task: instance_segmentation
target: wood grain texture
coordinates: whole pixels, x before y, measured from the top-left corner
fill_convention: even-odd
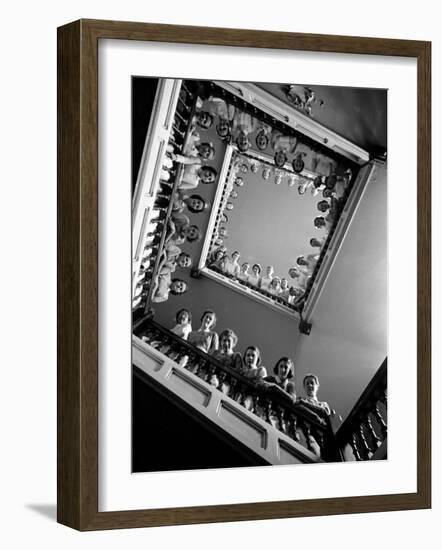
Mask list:
[[[417,222],[418,226],[417,255],[418,284],[417,299],[417,407],[417,438],[418,460],[417,476],[418,494],[431,506],[431,43],[423,43],[418,59],[418,114],[417,173]]]
[[[79,91],[80,83],[80,23],[76,22],[58,32],[58,68],[57,99],[58,107],[57,130],[58,134],[57,169],[57,319],[57,441],[58,448],[57,461],[57,513],[58,521],[73,526],[79,526],[81,448],[79,439],[80,431],[80,359],[79,350],[80,310],[79,298],[80,286],[80,263],[79,250],[80,228],[80,192],[79,188],[80,172],[80,99]]]
[[[431,51],[429,42],[215,28],[189,27],[113,21],[80,20],[58,29],[58,331],[58,521],[80,530],[88,530],[247,520],[427,508],[431,505],[430,347],[431,343],[430,214],[431,106],[430,85]],[[98,164],[98,95],[97,54],[99,38],[299,50],[310,51],[415,57],[418,62],[418,374],[418,489],[417,493],[327,499],[111,512],[98,512]]]

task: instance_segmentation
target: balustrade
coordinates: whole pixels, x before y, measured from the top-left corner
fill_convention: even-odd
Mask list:
[[[141,265],[137,275],[137,281],[132,305],[134,309],[144,308],[146,312],[150,303],[154,280],[159,266],[167,232],[167,223],[172,211],[174,194],[177,190],[182,169],[181,164],[178,169],[164,165],[158,193],[156,194],[153,208],[150,219],[151,229],[153,222],[156,226],[154,230],[146,233],[145,244],[142,255]],[[190,90],[187,84],[183,81],[178,100],[178,106],[175,112],[169,142],[173,147],[175,153],[181,153],[191,128],[190,122],[195,114],[197,97],[195,93]]]
[[[374,458],[376,452],[383,444],[387,438],[387,362],[387,358],[385,360],[357,402],[347,418],[339,429],[336,435],[339,446],[343,451],[346,447],[350,447],[354,458],[357,462]]]
[[[154,348],[220,391],[239,404],[287,436],[299,443],[319,457],[326,461],[342,461],[328,417],[320,420],[314,413],[309,414],[307,409],[298,407],[287,394],[287,398],[272,391],[272,386],[262,381],[255,383],[244,376],[241,372],[224,365],[155,322],[151,319],[146,319],[136,327],[137,336]]]

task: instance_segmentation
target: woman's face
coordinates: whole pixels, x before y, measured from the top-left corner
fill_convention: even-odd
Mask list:
[[[222,351],[225,353],[228,353],[233,351],[233,346],[234,342],[232,336],[228,335],[229,336],[225,335],[226,336],[223,336],[220,343]]]
[[[191,257],[187,255],[183,255],[178,259],[178,263],[179,267],[184,268],[188,268],[191,266],[192,262]]]
[[[313,377],[309,377],[304,381],[304,386],[307,396],[316,398],[317,393],[319,386],[319,385]]]
[[[178,319],[178,323],[181,324],[187,324],[189,321],[189,315],[187,311],[183,311],[179,314]]]
[[[203,200],[195,198],[193,198],[189,200],[189,207],[199,212],[203,210],[205,205]]]
[[[289,276],[293,279],[297,278],[299,277],[299,273],[297,269],[295,268],[290,268],[289,271]]]
[[[213,154],[213,149],[210,144],[206,143],[204,143],[199,146],[198,152],[199,150],[199,155],[204,159],[209,159]]]
[[[249,269],[250,265],[248,263],[244,263],[242,266],[242,271],[243,273],[247,273]]]
[[[281,280],[281,288],[284,290],[288,288],[288,283],[287,278],[286,280],[285,278]]]
[[[326,188],[330,190],[333,190],[336,184],[336,175],[332,174],[326,178]]]
[[[286,380],[288,377],[290,373],[291,369],[289,361],[285,360],[283,360],[279,362],[277,370],[279,378],[282,380]]]
[[[201,179],[203,182],[207,184],[212,183],[215,181],[215,175],[212,171],[205,168],[202,169]]]
[[[290,296],[296,297],[297,298],[301,296],[302,295],[302,291],[301,290],[294,287],[290,287],[289,292]]]
[[[196,239],[199,233],[198,230],[198,228],[194,226],[190,226],[187,231],[187,237],[191,240],[192,240]]]
[[[212,313],[207,313],[203,316],[202,321],[202,325],[203,329],[207,330],[211,328],[214,324],[215,320],[215,315]]]
[[[224,119],[223,119],[221,120],[220,120],[216,128],[217,132],[220,137],[225,137],[229,135],[230,131],[230,126],[228,121]]]
[[[277,278],[273,278],[275,279],[272,279],[271,284],[272,288],[276,289],[279,288],[280,284],[280,282]]]
[[[183,281],[176,281],[172,283],[170,288],[175,292],[178,294],[181,294],[185,292],[187,288],[187,286],[185,282]]]
[[[267,148],[268,140],[268,139],[264,132],[261,132],[257,135],[256,140],[256,144],[258,148],[258,149],[263,150]]]
[[[222,259],[224,255],[222,251],[218,251],[216,255],[216,261],[218,261],[222,260]]]
[[[259,275],[260,271],[259,266],[255,264],[252,269],[253,272],[255,276]]]
[[[245,357],[244,356],[245,362],[247,367],[252,368],[256,367],[259,357],[257,350],[250,348],[246,350]]]
[[[271,277],[273,273],[273,268],[272,266],[268,266],[266,270],[267,276],[267,277]]]
[[[206,128],[206,129],[210,127],[211,123],[211,117],[209,113],[205,111],[201,111],[198,115],[198,123],[201,127]]]
[[[275,154],[274,159],[276,166],[281,167],[285,164],[287,159],[286,154],[282,151],[277,151]]]
[[[293,162],[293,168],[296,173],[301,173],[304,168],[304,162],[301,157],[297,157]]]
[[[249,142],[248,138],[246,134],[243,133],[239,135],[237,139],[237,145],[240,150],[243,151],[247,150],[249,147]]]
[[[238,252],[234,252],[232,255],[232,260],[236,263],[239,259],[240,256]]]
[[[242,187],[244,185],[244,181],[242,177],[238,176],[235,180],[235,184],[239,187]]]

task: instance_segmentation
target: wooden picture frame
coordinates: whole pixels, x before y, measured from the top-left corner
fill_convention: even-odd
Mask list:
[[[430,218],[431,144],[431,46],[430,42],[342,36],[320,35],[93,20],[80,20],[58,28],[58,381],[58,522],[83,531],[90,530],[265,519],[426,508],[431,506],[431,384],[430,366],[431,322]],[[417,123],[418,181],[417,209],[418,219],[417,265],[418,269],[417,384],[417,492],[412,493],[206,506],[107,512],[98,512],[98,170],[98,43],[100,39],[130,40],[326,52],[411,57],[417,60],[418,82],[418,119]]]

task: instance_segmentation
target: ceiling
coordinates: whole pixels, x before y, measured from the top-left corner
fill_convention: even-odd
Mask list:
[[[309,84],[308,87],[312,89],[318,100],[312,104],[312,113],[315,120],[337,133],[353,142],[369,152],[377,152],[387,149],[387,90],[383,89],[358,88],[330,86],[318,86]],[[288,105],[293,106],[286,96],[287,85],[283,84],[261,83],[257,85]],[[319,107],[319,100],[324,101],[323,105]]]
[[[269,372],[278,356],[287,355],[298,358],[300,381],[303,369],[316,372],[322,380],[321,395],[332,402],[341,413],[347,413],[386,354],[386,196],[386,177],[379,179],[357,214],[358,222],[348,243],[341,251],[331,277],[321,297],[311,336],[304,336],[300,345],[297,323],[263,305],[259,305],[204,277],[191,279],[189,270],[178,269],[176,275],[190,282],[190,290],[183,296],[172,296],[167,303],[155,304],[157,320],[167,327],[173,326],[176,311],[182,307],[190,308],[195,318],[194,328],[198,328],[200,316],[205,309],[214,309],[219,316],[218,332],[229,326],[240,335],[239,352],[250,344],[260,344]],[[273,179],[266,183],[250,172],[244,175],[245,185],[239,189],[233,210],[229,212],[229,238],[224,242],[230,251],[238,249],[242,252],[241,261],[258,261],[263,264],[271,263],[284,272],[296,255],[305,253],[302,247],[315,232],[312,220],[318,198],[300,197],[295,187],[289,188],[286,181],[276,186]],[[386,92],[381,90],[334,89],[327,87],[315,88],[315,93],[326,101],[319,114],[314,110],[315,119],[366,149],[386,146]],[[212,129],[200,132],[202,141],[213,141],[216,151],[215,159],[209,163],[220,172],[226,147]],[[210,211],[199,214],[186,213],[193,223],[206,230]],[[195,191],[213,204],[216,185],[200,185]],[[203,246],[202,242],[182,246],[197,263]],[[282,100],[284,91],[280,84],[267,84],[262,86]],[[296,228],[294,221],[303,219],[302,229]]]

